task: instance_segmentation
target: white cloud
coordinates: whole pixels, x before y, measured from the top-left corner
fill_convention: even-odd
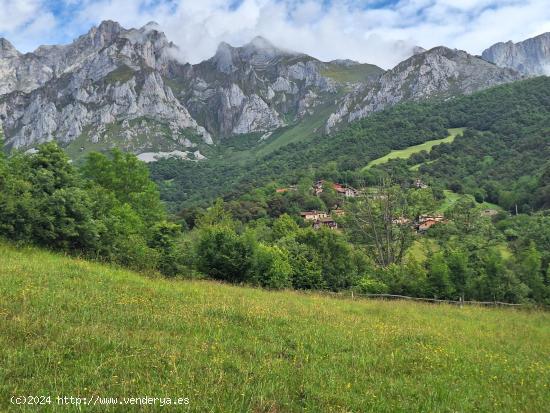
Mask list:
[[[212,56],[219,42],[225,41],[235,45],[242,45],[256,35],[262,35],[281,47],[307,53],[324,60],[348,58],[377,64],[386,68],[391,67],[409,54],[412,46],[419,45],[428,48],[443,44],[478,54],[493,43],[510,40],[518,41],[550,29],[550,8],[547,0],[400,0],[385,8],[372,8],[368,4],[376,5],[380,1],[358,0],[333,0],[329,3],[311,0],[243,0],[237,7],[230,8],[230,0],[62,0],[78,9],[68,23],[62,23],[62,34],[75,37],[92,25],[106,19],[116,20],[126,27],[139,27],[152,20],[157,21],[170,39],[179,46],[185,59],[193,63]],[[37,33],[50,31],[55,19],[37,0],[0,0],[0,6],[12,7],[14,18],[0,17],[0,32],[14,35],[18,47],[36,46]],[[44,17],[36,20],[40,8]],[[24,25],[24,30],[15,30]]]
[[[40,9],[41,5],[38,0],[22,0],[18,1],[8,0],[0,0],[0,32],[10,32],[22,25],[32,21],[34,17]]]
[[[6,37],[20,49],[26,51],[36,47],[37,40],[42,41],[47,38],[57,26],[57,22],[52,12],[44,8],[43,3],[39,0],[0,0],[0,34]]]

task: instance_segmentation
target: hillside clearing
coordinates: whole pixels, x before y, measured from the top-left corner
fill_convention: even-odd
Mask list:
[[[386,155],[370,162],[363,170],[365,170],[377,165],[385,163],[392,159],[408,159],[414,154],[423,151],[430,152],[434,146],[444,143],[452,143],[456,137],[463,134],[465,128],[452,128],[448,129],[449,135],[443,139],[431,140],[418,145],[411,146],[404,149],[392,151]]]
[[[16,408],[8,402],[13,394],[119,397],[127,396],[189,397],[190,403],[186,411],[208,412],[284,412],[445,411],[544,411],[550,403],[550,347],[550,314],[506,309],[460,308],[403,302],[351,301],[290,292],[272,292],[201,281],[174,281],[145,277],[131,272],[32,249],[17,249],[0,243],[0,366],[0,411],[37,411],[36,407]],[[116,407],[85,408],[80,411],[132,411]],[[57,405],[41,406],[40,411],[65,411]]]
[[[443,190],[445,197],[439,208],[438,207],[437,212],[444,213],[451,209],[460,199],[464,198],[464,195],[459,194],[454,192],[450,190]],[[478,204],[481,208],[486,209],[493,209],[499,211],[503,210],[501,206],[491,203],[487,202],[483,202]]]
[[[353,64],[348,66],[344,65],[335,65],[333,64],[322,70],[321,71],[321,75],[343,83],[348,82],[353,83],[366,81],[370,78],[374,78],[381,75],[384,71],[380,68],[374,65],[368,64]]]

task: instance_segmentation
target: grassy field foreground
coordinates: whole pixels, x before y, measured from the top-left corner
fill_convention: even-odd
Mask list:
[[[17,249],[0,243],[0,411],[77,411],[77,407],[61,407],[52,400],[58,396],[91,397],[188,397],[189,405],[176,407],[148,407],[147,411],[242,412],[489,411],[543,412],[550,407],[550,314],[506,309],[461,308],[403,302],[349,301],[290,292],[270,292],[197,281],[173,281],[149,278],[125,271],[29,249]],[[13,395],[51,395],[52,405],[17,407],[9,403]],[[120,406],[80,406],[80,411],[138,411],[138,407]]]

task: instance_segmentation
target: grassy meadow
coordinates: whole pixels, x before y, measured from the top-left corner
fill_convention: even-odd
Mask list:
[[[458,201],[465,196],[454,192],[450,190],[443,190],[445,197],[442,202],[438,209],[438,212],[444,213],[449,210],[453,208],[453,207]],[[493,209],[498,211],[502,211],[502,209],[499,205],[488,202],[477,203],[482,209]]]
[[[150,407],[144,411],[240,412],[394,412],[398,411],[485,412],[544,412],[550,404],[550,316],[547,312],[421,304],[408,302],[354,301],[294,292],[271,292],[204,281],[165,280],[29,248],[18,249],[0,242],[0,411],[84,411],[113,412],[138,410],[135,406],[65,407],[53,405],[17,407],[8,402],[12,395],[131,397],[189,397],[190,405],[171,408]]]
[[[448,130],[449,134],[447,137],[440,139],[427,141],[421,144],[408,147],[404,149],[391,151],[391,152],[384,156],[371,161],[364,169],[367,169],[377,165],[385,163],[392,159],[408,159],[414,154],[423,151],[430,152],[433,147],[442,143],[452,143],[456,138],[458,136],[463,134],[464,128],[453,128]]]

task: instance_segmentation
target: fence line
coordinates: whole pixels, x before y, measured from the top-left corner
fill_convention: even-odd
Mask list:
[[[310,291],[301,291],[301,293],[310,294],[319,294],[339,298],[351,298],[352,300],[356,298],[377,299],[402,300],[417,301],[445,304],[457,305],[488,306],[497,306],[524,308],[540,308],[546,310],[550,310],[550,306],[539,304],[527,304],[509,303],[497,301],[480,301],[462,300],[458,301],[454,300],[449,300],[430,298],[415,297],[393,294],[359,294],[352,292]]]
[[[509,303],[502,302],[496,301],[491,302],[485,301],[472,301],[466,300],[462,301],[438,299],[405,296],[401,295],[389,294],[359,294],[358,297],[375,298],[380,298],[401,299],[410,300],[431,302],[451,304],[460,305],[466,304],[470,305],[495,306],[524,306],[527,304]],[[352,298],[357,295],[356,294],[352,294]]]

